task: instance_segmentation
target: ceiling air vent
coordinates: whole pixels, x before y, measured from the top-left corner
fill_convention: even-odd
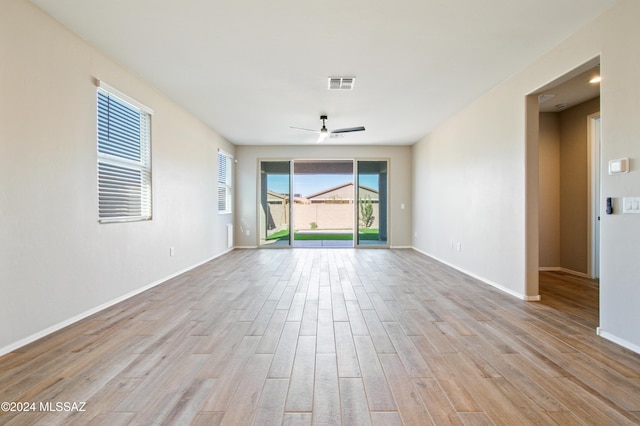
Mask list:
[[[352,90],[355,82],[355,77],[329,77],[328,82],[328,90]]]

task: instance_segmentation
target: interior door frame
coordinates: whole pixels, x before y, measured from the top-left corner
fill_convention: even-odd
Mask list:
[[[589,278],[599,278],[599,228],[598,224],[600,217],[600,196],[601,192],[600,188],[601,170],[600,164],[601,138],[601,112],[598,112],[588,115],[588,179],[589,183],[588,200],[588,245],[589,243],[588,252],[587,269]]]

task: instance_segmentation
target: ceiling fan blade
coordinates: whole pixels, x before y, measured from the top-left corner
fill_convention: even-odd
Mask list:
[[[364,131],[366,127],[360,126],[359,127],[345,128],[333,130],[329,133],[335,134],[344,133],[355,132]]]
[[[294,129],[306,131],[317,133],[320,133],[320,131],[312,129],[302,128],[291,126],[289,126],[289,128]]]

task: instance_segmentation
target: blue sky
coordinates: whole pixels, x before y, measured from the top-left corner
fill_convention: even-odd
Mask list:
[[[296,175],[294,178],[294,194],[301,194],[304,196],[310,195],[325,189],[353,181],[353,174],[348,174],[344,175],[338,174],[320,174],[318,175]],[[270,174],[267,181],[268,189],[280,193],[287,193],[289,176],[287,175],[276,175]],[[378,175],[360,175],[360,184],[378,190]]]

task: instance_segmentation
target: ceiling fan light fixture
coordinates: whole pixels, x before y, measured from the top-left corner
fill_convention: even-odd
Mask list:
[[[329,133],[325,128],[323,132],[322,129],[317,140],[317,143],[322,143],[328,136],[329,138]]]

